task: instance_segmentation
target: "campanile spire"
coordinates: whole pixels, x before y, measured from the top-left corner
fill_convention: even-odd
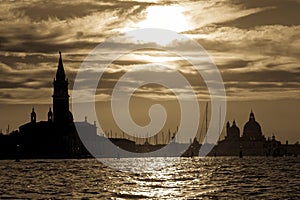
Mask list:
[[[64,81],[66,77],[65,74],[63,63],[62,58],[61,51],[59,51],[59,59],[57,71],[56,76],[56,80],[59,80]]]
[[[68,85],[68,81],[66,78],[64,69],[63,64],[61,52],[59,50],[59,59],[57,71],[56,75],[56,79],[54,79],[53,86],[54,86],[53,101],[53,119],[55,123],[60,124],[67,124],[69,121],[69,114],[70,116],[69,109],[69,104]]]

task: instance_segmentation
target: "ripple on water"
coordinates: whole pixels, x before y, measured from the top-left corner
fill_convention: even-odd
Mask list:
[[[147,169],[147,173],[135,172],[137,173],[127,173],[110,169],[94,159],[80,160],[24,160],[17,162],[4,160],[0,161],[0,198],[11,199],[24,199],[28,198],[37,199],[98,199],[102,198],[139,199],[181,199],[179,198],[198,199],[209,198],[216,199],[220,198],[235,199],[247,198],[260,199],[300,199],[300,176],[299,172],[300,166],[299,157],[275,158],[246,157],[242,159],[236,158],[224,158],[220,157],[214,158],[199,158],[197,157],[193,159],[187,158],[169,158],[164,159],[160,158],[151,158],[147,160],[140,159],[122,159],[123,165],[127,167],[126,162],[130,163],[135,162],[158,162],[173,162],[158,171]]]

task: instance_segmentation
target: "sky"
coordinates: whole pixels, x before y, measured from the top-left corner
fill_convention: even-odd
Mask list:
[[[0,106],[1,110],[0,127],[4,133],[9,123],[11,130],[18,129],[19,125],[28,122],[32,106],[36,107],[38,120],[45,120],[47,111],[52,104],[52,82],[56,71],[58,59],[58,51],[62,51],[64,65],[69,82],[69,89],[71,94],[76,75],[83,61],[95,47],[113,37],[125,34],[129,31],[144,28],[162,28],[179,33],[195,41],[202,46],[218,68],[223,79],[226,91],[227,101],[226,121],[236,121],[242,132],[243,126],[247,120],[252,109],[263,130],[264,135],[269,136],[273,134],[284,143],[286,139],[293,143],[300,140],[300,49],[300,0],[264,0],[174,1],[170,0],[162,1],[107,1],[63,1],[1,1],[0,18]],[[128,53],[114,61],[105,71],[96,91],[96,105],[98,117],[106,131],[112,129],[119,131],[112,119],[109,103],[113,88],[120,77],[129,70],[137,67],[152,68],[154,72],[159,73],[163,70],[178,71],[184,75],[191,84],[198,98],[202,116],[206,101],[209,101],[206,86],[201,78],[184,58],[159,49],[143,49]],[[131,106],[133,119],[140,125],[146,125],[150,121],[146,109],[152,104],[159,102],[165,106],[170,117],[164,128],[174,130],[178,124],[178,103],[173,93],[167,88],[156,85],[146,85],[135,91]],[[102,53],[106,59],[115,51],[121,51],[127,48],[142,48],[148,41],[142,38],[143,41],[121,40],[111,40]],[[156,40],[154,45],[158,48],[167,46],[189,54],[193,60],[193,51],[189,43],[179,38],[164,38]],[[158,70],[153,66],[158,64],[166,66]],[[182,89],[181,94],[186,96],[186,91]],[[89,73],[95,73],[92,69]]]

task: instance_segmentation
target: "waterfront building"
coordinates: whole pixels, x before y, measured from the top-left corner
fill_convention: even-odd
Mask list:
[[[28,123],[21,125],[14,135],[14,137],[9,135],[10,138],[7,150],[0,148],[3,155],[2,157],[11,157],[15,156],[15,147],[18,146],[18,151],[20,158],[63,158],[84,157],[89,156],[89,154],[82,143],[78,135],[76,127],[83,131],[87,134],[88,142],[94,141],[97,136],[96,129],[96,124],[92,124],[88,123],[86,118],[84,122],[74,122],[72,113],[69,111],[69,106],[68,80],[66,77],[61,52],[59,52],[59,59],[56,74],[53,83],[53,112],[50,106],[47,115],[47,121],[38,121],[36,111],[33,106],[30,116],[30,120]],[[10,153],[5,153],[8,149]]]

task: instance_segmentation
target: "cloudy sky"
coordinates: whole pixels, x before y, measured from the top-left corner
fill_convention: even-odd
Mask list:
[[[48,107],[52,105],[52,82],[56,71],[59,50],[63,52],[64,65],[70,84],[69,88],[71,94],[75,77],[81,64],[86,57],[97,45],[126,32],[142,28],[160,28],[172,30],[196,41],[202,46],[219,69],[225,84],[228,106],[226,120],[236,120],[241,130],[247,120],[251,109],[255,112],[256,118],[261,124],[265,135],[270,137],[273,133],[282,141],[288,140],[292,142],[300,141],[300,126],[298,122],[300,118],[300,0],[262,0],[176,1],[113,1],[103,0],[96,1],[1,1],[0,18],[0,58],[0,105],[1,111],[0,126],[4,133],[8,123],[12,129],[17,129],[19,125],[28,121],[31,108],[34,104],[38,113],[38,120],[45,120]],[[130,69],[137,67],[151,68],[155,64],[166,65],[168,70],[181,72],[190,82],[200,102],[200,108],[203,108],[208,96],[202,79],[183,58],[168,52],[155,49],[145,49],[128,53],[112,63],[103,75],[96,94],[97,104],[102,113],[101,119],[106,120],[106,128],[109,129],[111,117],[102,117],[107,109],[112,89],[119,78]],[[154,84],[139,88],[135,93],[135,111],[139,111],[132,117],[142,124],[147,122],[141,115],[145,103],[139,99],[151,100],[162,101],[167,106],[176,104],[173,93],[166,88]],[[167,46],[178,49],[192,57],[193,51],[188,44],[178,38],[162,38],[150,36],[158,39],[154,43],[159,49]],[[130,48],[143,48],[141,41],[113,40],[105,48],[103,54],[106,60],[112,52]],[[176,127],[178,119],[174,117],[167,126]],[[142,43],[150,42],[145,39]]]

